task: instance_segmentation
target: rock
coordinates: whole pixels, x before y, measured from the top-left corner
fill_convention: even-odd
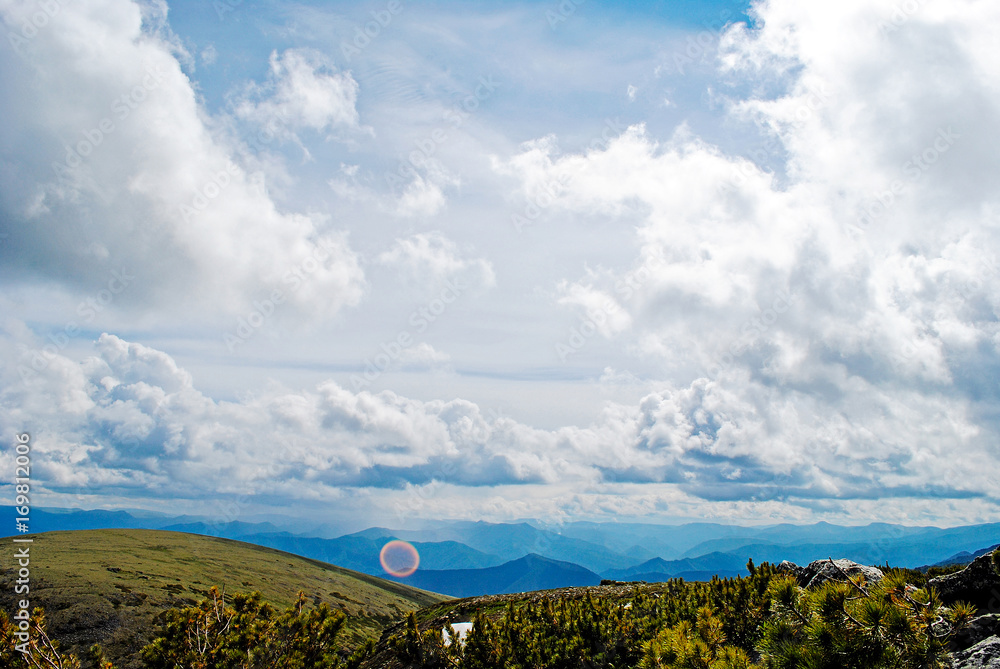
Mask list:
[[[948,604],[961,600],[974,604],[981,610],[992,612],[1000,612],[1000,575],[993,561],[993,554],[985,554],[974,560],[971,564],[961,571],[931,579],[927,585],[935,589],[944,603]]]
[[[807,572],[811,573],[811,577],[805,587],[814,587],[830,581],[846,582],[845,574],[853,580],[857,581],[857,575],[864,576],[864,583],[870,585],[881,581],[884,576],[883,572],[877,568],[859,564],[848,559],[828,560],[814,561],[805,568]]]
[[[792,576],[802,585],[805,572],[805,568],[787,560],[782,562],[775,569],[780,573]]]
[[[992,636],[981,641],[967,649],[953,654],[952,659],[952,669],[1000,669],[1000,637]]]
[[[866,584],[870,585],[879,582],[884,576],[882,571],[874,567],[867,566],[845,559],[834,560],[832,565],[830,559],[814,561],[804,568],[788,561],[784,561],[775,568],[778,572],[794,576],[800,586],[805,587],[819,586],[829,581],[847,582],[844,574],[856,581],[858,575],[862,575]]]
[[[987,614],[973,619],[962,629],[956,632],[950,643],[951,650],[964,650],[969,648],[983,640],[993,636],[1000,636],[1000,614]]]

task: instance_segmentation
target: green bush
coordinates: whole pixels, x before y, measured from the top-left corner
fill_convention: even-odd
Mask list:
[[[948,668],[947,644],[950,637],[976,614],[973,606],[959,603],[946,609],[933,591],[908,585],[909,572],[889,569],[881,582],[845,581],[804,589],[766,563],[756,568],[751,561],[749,577],[691,584],[676,578],[654,586],[638,586],[615,597],[598,597],[590,590],[575,591],[575,597],[532,597],[530,601],[509,602],[504,610],[479,611],[463,646],[450,628],[451,644],[444,646],[440,626],[421,630],[414,614],[410,613],[401,632],[387,641],[399,660],[412,669],[580,669],[817,669]],[[371,641],[344,662],[336,643],[346,618],[324,604],[310,609],[303,594],[285,612],[277,612],[256,593],[234,595],[229,602],[213,587],[209,598],[194,606],[166,611],[159,637],[141,652],[147,669],[328,669],[357,666],[375,651]],[[30,654],[12,652],[15,628],[5,614],[0,613],[0,667],[80,669],[80,659],[63,653],[46,633],[44,614],[37,609],[30,623]],[[113,669],[96,646],[88,656],[93,667]]]
[[[817,588],[806,590],[797,586],[792,578],[777,577],[770,586],[774,614],[764,625],[760,649],[766,665],[775,669],[801,667],[816,669],[850,667],[858,669],[897,668],[949,668],[946,644],[952,633],[965,624],[976,613],[973,607],[959,603],[947,611],[933,592],[909,587],[902,572],[892,570],[877,584],[829,582]]]
[[[297,601],[280,615],[268,604],[262,601],[260,593],[236,594],[228,605],[214,586],[210,592],[211,597],[192,607],[169,610],[166,615],[166,623],[159,637],[142,651],[142,657],[148,669],[272,669],[277,666],[286,669],[331,669],[342,666],[337,651],[336,638],[345,623],[345,615],[331,610],[325,603],[316,608],[306,609],[306,596],[300,592]]]

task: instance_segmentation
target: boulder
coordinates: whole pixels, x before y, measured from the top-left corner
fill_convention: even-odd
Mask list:
[[[805,572],[805,568],[787,560],[782,562],[776,567],[776,571],[780,573],[793,576],[802,586]]]
[[[994,552],[977,558],[963,570],[950,574],[930,579],[927,586],[934,588],[946,605],[958,601],[967,601],[977,606],[980,610],[993,613],[1000,612],[1000,574],[994,561]]]
[[[870,585],[879,582],[884,576],[883,572],[877,568],[864,565],[845,559],[834,560],[826,559],[815,561],[804,567],[785,561],[776,568],[778,572],[794,576],[800,586],[805,587],[819,586],[829,581],[847,582],[847,576],[856,581],[859,574],[863,576],[865,583]]]
[[[990,637],[1000,635],[1000,614],[987,614],[973,619],[963,628],[955,633],[949,644],[952,650],[965,650]]]
[[[991,636],[965,650],[957,652],[952,655],[952,669],[1000,669],[1000,637]]]
[[[853,580],[857,581],[858,574],[863,576],[865,584],[874,584],[882,580],[884,576],[883,572],[877,568],[859,564],[848,559],[828,560],[813,561],[805,569],[813,574],[806,587],[818,586],[829,581],[835,581],[846,582],[845,575]]]

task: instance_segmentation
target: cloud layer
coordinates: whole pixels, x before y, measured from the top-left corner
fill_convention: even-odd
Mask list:
[[[899,498],[990,499],[992,487],[990,447],[959,402],[915,392],[891,396],[854,380],[855,399],[842,401],[842,413],[826,417],[816,396],[767,387],[730,373],[719,381],[699,380],[686,389],[650,393],[635,406],[611,405],[593,425],[541,431],[463,400],[421,402],[389,392],[352,392],[330,380],[309,391],[292,391],[276,385],[235,401],[213,401],[194,386],[191,375],[162,352],[106,334],[97,341],[95,354],[78,364],[58,354],[42,357],[24,345],[18,360],[8,359],[3,395],[5,434],[27,424],[40,426],[32,437],[43,446],[34,463],[40,485],[51,494],[125,498],[139,505],[159,499],[197,500],[207,488],[224,495],[255,495],[289,504],[323,501],[380,490],[380,504],[367,512],[418,514],[408,507],[417,490],[460,490],[472,515],[488,513],[488,501],[497,489],[511,486],[575,491],[571,497],[538,509],[548,515],[567,513],[566,504],[578,505],[624,486],[668,485],[654,496],[661,506],[747,502],[772,505],[783,510],[869,502],[892,508]],[[758,391],[753,399],[740,397],[731,387]]]
[[[947,3],[854,0],[821,6],[784,0],[753,3],[754,25],[734,24],[711,39],[715,70],[665,73],[686,42],[664,42],[643,82],[619,86],[627,109],[661,94],[662,100],[627,122],[601,120],[592,142],[553,113],[543,133],[488,111],[522,88],[534,94],[531,62],[484,58],[444,17],[400,19],[348,69],[314,46],[268,48],[267,67],[228,89],[214,112],[201,92],[184,40],[171,33],[163,6],[104,0],[67,6],[0,63],[9,92],[0,102],[7,124],[0,132],[0,257],[14,315],[5,326],[0,430],[6,436],[35,425],[40,479],[52,497],[80,494],[109,503],[246,493],[275,506],[331,502],[359,513],[500,518],[666,514],[758,518],[872,518],[934,522],[995,520],[1000,356],[999,170],[1000,60],[993,43],[1000,7],[981,0]],[[314,383],[279,382],[219,399],[197,384],[177,353],[148,343],[171,327],[218,348],[220,325],[257,313],[260,329],[279,303],[284,316],[315,329],[288,328],[280,353],[302,346],[339,364],[351,335],[364,341],[343,374]],[[612,399],[580,424],[542,429],[454,392],[420,394],[422,383],[443,379],[457,388],[506,365],[521,376],[502,392],[511,404],[530,402],[528,378],[573,375]],[[116,315],[131,314],[142,328],[93,326],[94,350],[67,349],[34,322],[40,295],[101,296],[105,291]],[[347,380],[406,315],[451,284],[475,288],[362,389]],[[505,67],[497,85],[484,73],[460,90],[448,68],[392,42],[432,28],[484,70]],[[550,67],[537,77],[562,84],[560,110],[585,97],[587,76]],[[710,134],[696,113],[663,131],[668,106],[700,103],[718,116]],[[32,17],[31,3],[3,2],[0,13],[11,31]],[[497,13],[496,25],[522,35],[523,13]],[[380,81],[409,80],[394,98],[381,95]],[[405,374],[417,375],[410,394],[390,385]],[[225,44],[204,62],[226,62]],[[548,391],[551,406],[574,401]]]

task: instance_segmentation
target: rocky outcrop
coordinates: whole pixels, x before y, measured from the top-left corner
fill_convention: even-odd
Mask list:
[[[846,582],[848,577],[856,581],[858,576],[863,576],[866,584],[878,583],[884,576],[883,572],[877,568],[864,565],[845,559],[832,560],[827,559],[815,561],[804,567],[785,561],[778,565],[777,571],[790,575],[795,577],[799,585],[803,587],[811,587],[818,586],[830,581]]]
[[[962,650],[967,649],[992,636],[1000,636],[1000,614],[987,614],[973,619],[963,628],[956,632],[950,643],[951,650]]]
[[[952,669],[1000,669],[1000,637],[991,636],[965,650],[952,653]]]
[[[785,560],[780,563],[776,568],[777,572],[794,577],[799,584],[802,585],[809,579],[805,579],[805,568],[798,565],[792,562]]]
[[[1000,574],[994,557],[997,553],[983,555],[975,559],[971,564],[961,571],[931,579],[927,584],[939,594],[945,605],[958,601],[964,601],[974,604],[983,612],[1000,612]]]

